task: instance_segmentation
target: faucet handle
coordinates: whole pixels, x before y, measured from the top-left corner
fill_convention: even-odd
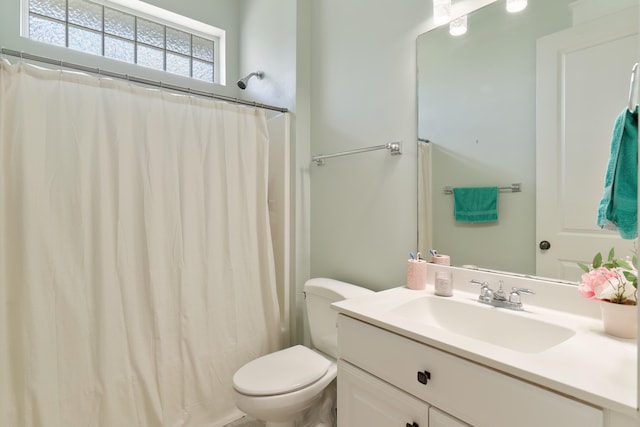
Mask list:
[[[489,283],[485,281],[480,281],[473,279],[474,280],[470,280],[470,283],[481,286],[480,295],[480,300],[488,302],[492,300],[493,296],[493,292],[489,286]]]
[[[485,281],[481,281],[473,279],[469,281],[471,282],[470,283],[484,287],[488,287],[489,283]]]
[[[529,289],[525,288],[520,288],[512,287],[512,290],[509,297],[509,302],[514,303],[521,303],[521,294],[535,294],[535,292]]]

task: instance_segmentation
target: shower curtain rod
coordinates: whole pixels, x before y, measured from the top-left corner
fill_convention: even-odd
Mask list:
[[[264,109],[281,112],[288,112],[287,108],[280,107],[249,101],[241,100],[241,99],[198,90],[147,79],[110,71],[99,68],[95,68],[46,57],[9,49],[5,48],[0,48],[0,55],[6,55],[58,66],[62,68],[67,68],[108,77],[110,77],[159,88],[166,89],[190,95],[195,95],[218,100]]]

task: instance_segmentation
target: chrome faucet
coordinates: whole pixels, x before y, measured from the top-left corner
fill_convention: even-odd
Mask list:
[[[503,288],[503,281],[499,281],[499,289],[495,291],[490,288],[488,282],[483,282],[476,280],[471,280],[470,283],[481,286],[480,294],[478,298],[479,302],[497,307],[515,310],[523,310],[523,306],[521,300],[521,294],[535,294],[532,290],[524,288],[519,288],[513,287],[508,296],[506,294]]]

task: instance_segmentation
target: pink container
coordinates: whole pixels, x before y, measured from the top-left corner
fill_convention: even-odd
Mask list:
[[[424,260],[419,260],[409,259],[407,267],[407,287],[411,289],[417,290],[421,290],[425,289],[426,285],[427,277],[427,262]]]

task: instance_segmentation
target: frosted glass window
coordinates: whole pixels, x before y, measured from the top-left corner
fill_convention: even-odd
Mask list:
[[[165,45],[164,40],[164,26],[147,20],[138,18],[137,21],[137,41],[143,43],[151,45],[157,47],[164,48]]]
[[[100,31],[102,30],[103,12],[103,6],[84,0],[68,0],[68,22],[91,29]]]
[[[65,47],[91,54],[100,55],[114,59],[213,83],[216,71],[215,55],[219,38],[213,37],[209,39],[195,35],[181,27],[185,22],[175,21],[176,27],[164,25],[149,19],[137,16],[135,11],[120,3],[117,10],[108,6],[108,0],[97,2],[90,0],[24,0],[29,6],[23,11],[28,17],[28,27],[23,35],[41,42]],[[218,30],[210,26],[212,33]]]
[[[41,0],[37,1],[31,1],[29,5],[30,12],[55,19],[60,20],[66,20],[66,0]]]
[[[129,14],[108,8],[105,8],[104,15],[104,32],[110,34],[131,40],[135,40],[135,17]]]
[[[164,51],[161,49],[154,48],[139,44],[137,47],[137,64],[143,66],[160,70],[164,70]]]
[[[166,71],[171,73],[189,77],[191,76],[190,62],[191,62],[189,57],[172,53],[167,51],[167,56]]]
[[[201,61],[194,59],[193,62],[193,78],[200,80],[212,82],[213,80],[213,64],[211,63]]]
[[[214,56],[214,45],[213,41],[202,38],[201,37],[193,36],[193,56],[195,57],[209,62],[213,62]]]
[[[110,58],[119,60],[131,63],[135,63],[135,44],[134,42],[106,35],[104,41],[104,56]]]
[[[38,41],[49,44],[61,46],[66,46],[66,26],[62,23],[32,15],[29,20],[29,38]]]
[[[166,46],[167,50],[169,50],[186,55],[191,55],[191,35],[185,32],[181,31],[168,27],[166,29]]]
[[[98,55],[102,55],[102,34],[90,30],[72,26],[69,26],[69,34],[68,47],[72,49],[79,50],[84,52]]]

